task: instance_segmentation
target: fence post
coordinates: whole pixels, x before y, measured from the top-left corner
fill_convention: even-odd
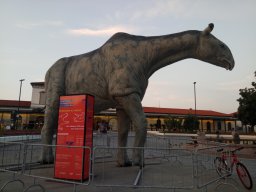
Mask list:
[[[25,172],[26,167],[26,163],[27,149],[28,145],[27,147],[27,143],[23,143],[23,147],[24,145],[23,150],[22,157],[23,159],[21,163],[22,163],[21,168],[21,174],[24,174]]]
[[[193,166],[192,165],[193,169],[193,185],[194,189],[196,185],[197,188],[198,184],[198,161],[197,150],[193,150],[192,155],[192,160],[193,158],[192,162]]]

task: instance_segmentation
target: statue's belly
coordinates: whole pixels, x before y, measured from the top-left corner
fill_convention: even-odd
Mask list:
[[[108,92],[108,88],[106,80],[103,77],[89,71],[80,69],[81,70],[68,72],[66,73],[65,86],[65,91],[66,95],[79,94],[90,94],[94,96],[95,98],[95,112],[99,112],[106,109],[115,107],[115,104],[111,97],[109,96]]]

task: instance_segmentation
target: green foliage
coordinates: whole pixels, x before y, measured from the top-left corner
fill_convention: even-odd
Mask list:
[[[180,129],[181,127],[182,120],[181,119],[177,119],[169,115],[168,116],[164,121],[165,125],[168,130],[169,133],[171,130],[172,129]]]
[[[252,129],[256,124],[256,87],[256,82],[252,82],[252,88],[246,88],[238,90],[241,97],[237,100],[239,102],[238,113],[238,119],[245,125],[250,125]],[[255,73],[255,78],[256,76],[256,71]]]
[[[183,126],[186,131],[191,131],[200,129],[199,128],[199,123],[198,119],[193,115],[189,114],[185,117]]]

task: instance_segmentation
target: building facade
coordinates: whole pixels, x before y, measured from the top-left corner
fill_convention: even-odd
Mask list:
[[[44,82],[33,82],[31,83],[32,89],[31,106],[31,108],[44,108],[45,104],[46,97],[45,96]]]
[[[147,107],[143,107],[147,119],[148,125],[148,130],[166,131],[177,132],[181,132],[185,131],[184,126],[185,121],[188,116],[195,116],[195,111],[191,109],[181,109],[167,108]],[[223,132],[221,133],[227,132],[231,132],[237,125],[237,118],[233,117],[233,114],[227,114],[213,111],[209,110],[197,110],[196,114],[197,124],[198,122],[197,128],[189,130],[194,132],[198,129],[201,131],[210,133]],[[109,122],[110,129],[115,130],[117,129],[117,123],[116,114],[114,109],[110,109],[102,112],[95,117],[97,122],[104,121]],[[158,119],[161,123],[161,126],[158,128],[157,124]],[[168,127],[168,122],[173,122],[169,125]]]

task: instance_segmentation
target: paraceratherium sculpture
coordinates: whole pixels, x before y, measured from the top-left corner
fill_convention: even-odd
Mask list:
[[[136,165],[142,165],[143,163],[141,150],[138,148],[144,146],[146,139],[147,129],[147,124],[143,109],[141,102],[144,96],[148,83],[149,77],[155,72],[161,68],[181,60],[189,58],[198,59],[217,66],[222,67],[228,70],[232,70],[234,66],[234,60],[231,51],[226,45],[211,34],[214,27],[212,23],[205,30],[201,31],[191,30],[169,35],[144,37],[146,36],[137,36],[124,33],[116,33],[101,47],[91,52],[75,56],[63,58],[57,61],[48,71],[45,78],[46,102],[45,121],[41,132],[43,144],[52,144],[54,130],[57,129],[59,98],[60,95],[76,94],[82,94],[87,93],[95,96],[95,112],[110,108],[116,108],[118,123],[118,145],[120,148],[118,151],[117,162],[119,166],[123,166]],[[139,147],[133,151],[133,159],[130,161],[127,155],[126,149],[121,147],[126,147],[130,122],[132,122],[135,130],[135,138],[134,147]],[[44,147],[41,156],[41,162],[53,162],[53,155],[51,147]]]

